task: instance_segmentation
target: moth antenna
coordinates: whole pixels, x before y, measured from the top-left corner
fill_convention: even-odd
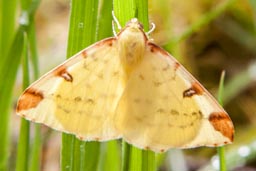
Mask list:
[[[113,19],[116,24],[118,29],[121,30],[122,28],[118,20],[115,15],[113,9],[112,11],[112,15]],[[113,23],[113,25],[114,25],[114,24]]]
[[[115,28],[114,21],[112,21],[112,30],[115,37],[117,37],[117,32],[116,34]]]
[[[151,28],[146,34],[148,35],[152,33],[155,29],[156,27],[154,23],[151,23]]]

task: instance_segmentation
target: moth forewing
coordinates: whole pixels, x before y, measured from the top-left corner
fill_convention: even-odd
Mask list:
[[[152,150],[158,152],[163,152],[171,148],[188,148],[202,146],[218,146],[228,144],[233,141],[234,128],[231,120],[225,111],[202,85],[175,59],[167,52],[150,41],[137,19],[132,19],[124,29],[115,37],[105,39],[94,44],[79,53],[43,76],[29,87],[21,96],[17,105],[17,114],[29,120],[45,124],[57,130],[74,134],[81,140],[89,141],[93,140],[100,141],[123,138],[128,142],[140,148]]]

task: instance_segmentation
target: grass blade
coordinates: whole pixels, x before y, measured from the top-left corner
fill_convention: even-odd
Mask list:
[[[21,171],[28,170],[29,152],[29,130],[30,124],[28,120],[22,119],[21,121],[20,132],[20,136],[18,141],[18,145],[16,163],[16,171]],[[23,58],[23,66],[22,64],[23,72],[23,89],[25,89],[29,84],[29,78],[28,59],[28,41],[26,33],[24,33],[24,39]]]
[[[15,80],[18,67],[20,63],[23,47],[24,36],[23,35],[23,28],[19,27],[7,58],[6,59],[3,63],[5,64],[0,69],[0,79],[5,81],[0,83],[0,104],[1,112],[0,119],[2,123],[1,122],[0,131],[1,136],[0,145],[0,170],[8,168],[7,167],[7,163],[9,147],[9,112],[12,98],[12,91]],[[4,78],[9,78],[7,79]]]
[[[130,157],[131,145],[130,145],[123,140],[122,141],[122,171],[127,171],[131,170],[129,168],[130,161]]]
[[[156,168],[155,153],[153,152],[142,150],[123,142],[122,167],[122,171],[126,171],[130,170],[137,171],[152,171],[156,170]],[[136,1],[128,0],[130,1],[122,0],[114,0],[114,11],[115,15],[122,26],[124,26],[126,22],[135,17],[139,19],[139,20],[143,25],[145,30],[148,30],[148,4],[147,0],[139,1],[141,0],[134,0]]]
[[[121,169],[121,156],[119,144],[119,141],[115,140],[111,140],[113,141],[110,141],[103,143],[101,150],[101,157],[100,164],[98,170],[101,171],[110,171],[108,170],[115,171],[120,171]]]
[[[0,121],[1,119],[0,132],[1,136],[0,143],[0,170],[4,170],[7,169],[7,163],[9,155],[8,151],[9,151],[9,116],[9,111],[11,99],[11,90],[9,89],[12,84],[12,77],[10,80],[4,81],[6,77],[5,76],[6,73],[3,73],[3,71],[7,71],[6,65],[8,61],[8,52],[12,43],[13,39],[15,35],[15,28],[17,1],[9,1],[1,0],[0,3],[0,70],[2,73],[0,73],[0,77],[2,81],[0,83],[0,88],[5,87],[5,89],[1,89],[0,92],[0,104],[1,108]],[[15,69],[12,71],[10,72],[15,72]]]
[[[96,30],[97,32],[98,4],[98,0],[94,1],[95,0],[72,0],[71,10],[70,23],[68,43],[67,52],[67,57],[70,57],[82,49],[91,44],[95,42],[97,37]],[[63,134],[62,138],[62,142],[61,165],[62,170],[68,170],[72,171],[73,170],[77,171],[82,170],[84,171],[89,170],[97,170],[97,164],[99,156],[99,142],[84,142],[77,139],[72,135]]]
[[[222,147],[218,147],[217,149],[219,158],[220,171],[224,171],[228,170],[226,168],[225,151],[225,147],[223,145]],[[224,70],[221,74],[221,76],[219,86],[218,97],[218,101],[220,105],[223,105],[223,97],[222,99],[223,95],[224,85],[225,72]]]
[[[38,171],[40,170],[41,152],[41,130],[41,126],[38,124],[31,124],[34,126],[35,130],[32,147],[31,148],[30,165],[29,170],[32,171]],[[28,34],[29,48],[32,65],[32,69],[34,74],[34,79],[37,79],[39,75],[38,58],[36,43],[35,23],[34,20],[34,19],[32,19],[28,30]]]

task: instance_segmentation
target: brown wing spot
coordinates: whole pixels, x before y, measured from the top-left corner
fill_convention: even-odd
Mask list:
[[[77,102],[79,102],[83,99],[79,96],[78,96],[73,99]]]
[[[156,45],[152,43],[148,43],[148,45],[150,46],[150,50],[153,54],[156,50]]]
[[[26,90],[20,98],[18,102],[17,111],[18,112],[20,111],[29,109],[34,108],[39,104],[44,97],[43,98],[43,93],[32,88],[30,88]]]
[[[21,117],[26,118],[26,115],[24,114],[20,114]]]
[[[145,77],[141,74],[140,73],[139,77],[141,80],[145,80]]]
[[[62,98],[60,94],[58,94],[57,93],[56,98]]]
[[[84,58],[88,57],[87,56],[87,51],[85,50],[84,49],[81,53],[81,54],[83,57]]]
[[[89,98],[87,99],[87,103],[94,104],[95,102],[93,99]]]
[[[103,79],[103,73],[99,73],[98,75],[97,73],[97,77],[100,79]]]
[[[111,38],[105,39],[96,43],[95,46],[99,46],[106,45],[106,44],[111,47],[112,46],[114,41],[116,41],[116,38],[115,37]]]
[[[119,72],[118,71],[114,71],[113,74],[113,76],[118,76],[119,74]]]
[[[177,61],[174,66],[174,71],[177,71],[180,66],[180,65]]]
[[[150,48],[150,50],[152,53],[159,52],[163,55],[166,56],[170,56],[169,53],[160,47],[151,42],[149,42],[148,45]]]
[[[141,99],[139,98],[135,98],[134,101],[136,103],[140,103],[141,101]]]
[[[168,71],[166,70],[170,69],[170,65],[168,63],[166,66],[162,68],[162,71]]]
[[[155,87],[160,87],[158,86],[162,85],[162,83],[158,81],[153,81],[153,83]]]
[[[170,114],[173,115],[179,115],[179,112],[177,110],[171,109]]]
[[[105,43],[109,46],[111,47],[113,45],[113,41],[117,39],[113,38],[112,39],[108,39],[108,40],[103,43]]]
[[[164,149],[160,149],[161,154],[162,153],[166,151]]]
[[[202,87],[198,82],[194,82],[191,87],[191,88],[188,89],[183,92],[183,96],[184,98],[187,97],[192,97],[194,95],[199,95],[203,94],[204,91]]]
[[[211,123],[215,130],[221,132],[225,137],[229,138],[232,143],[233,139],[234,133],[234,128],[232,122],[227,113],[223,112],[214,112],[210,114],[209,119],[210,123]]]
[[[166,113],[166,111],[164,109],[160,108],[155,112],[162,113]]]
[[[109,44],[107,45],[111,47],[113,45],[112,41],[106,42]]]
[[[152,149],[148,146],[145,146],[144,148],[145,150],[149,150]]]
[[[54,74],[57,76],[59,76],[63,78],[67,81],[72,82],[73,81],[73,77],[68,73],[65,66],[63,65],[61,65],[61,66],[57,68],[54,70]]]

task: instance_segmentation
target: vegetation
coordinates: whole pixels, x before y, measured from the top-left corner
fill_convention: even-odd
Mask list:
[[[256,168],[255,163],[256,157],[255,139],[256,107],[255,103],[256,93],[255,89],[256,65],[255,59],[256,53],[256,4],[254,0],[221,0],[217,1],[201,0],[186,1],[164,0],[115,0],[111,3],[106,0],[47,1],[33,0],[6,1],[0,0],[0,122],[0,170],[32,171],[41,170],[55,170],[59,169],[69,171],[87,170],[114,171],[138,171],[197,170],[201,171],[218,170],[242,170],[246,168]],[[219,100],[224,106],[234,122],[236,131],[234,144],[219,148],[202,148],[182,150],[172,149],[167,153],[157,154],[151,151],[138,149],[120,140],[116,140],[105,142],[84,142],[77,139],[72,135],[62,133],[62,140],[57,132],[40,125],[35,124],[19,118],[15,114],[15,105],[21,90],[26,88],[29,84],[39,76],[39,67],[43,74],[58,63],[52,58],[60,56],[64,59],[66,44],[62,42],[67,41],[67,58],[84,48],[101,39],[112,36],[112,9],[122,26],[133,17],[137,17],[144,26],[145,31],[149,30],[151,21],[155,23],[156,29],[151,35],[155,42],[161,45],[172,54],[183,64],[214,94],[218,91]],[[220,86],[218,86],[222,70],[226,71],[226,77],[222,76]],[[40,68],[38,61],[48,64]],[[47,58],[45,63],[42,57]],[[221,159],[219,164],[218,155]]]

